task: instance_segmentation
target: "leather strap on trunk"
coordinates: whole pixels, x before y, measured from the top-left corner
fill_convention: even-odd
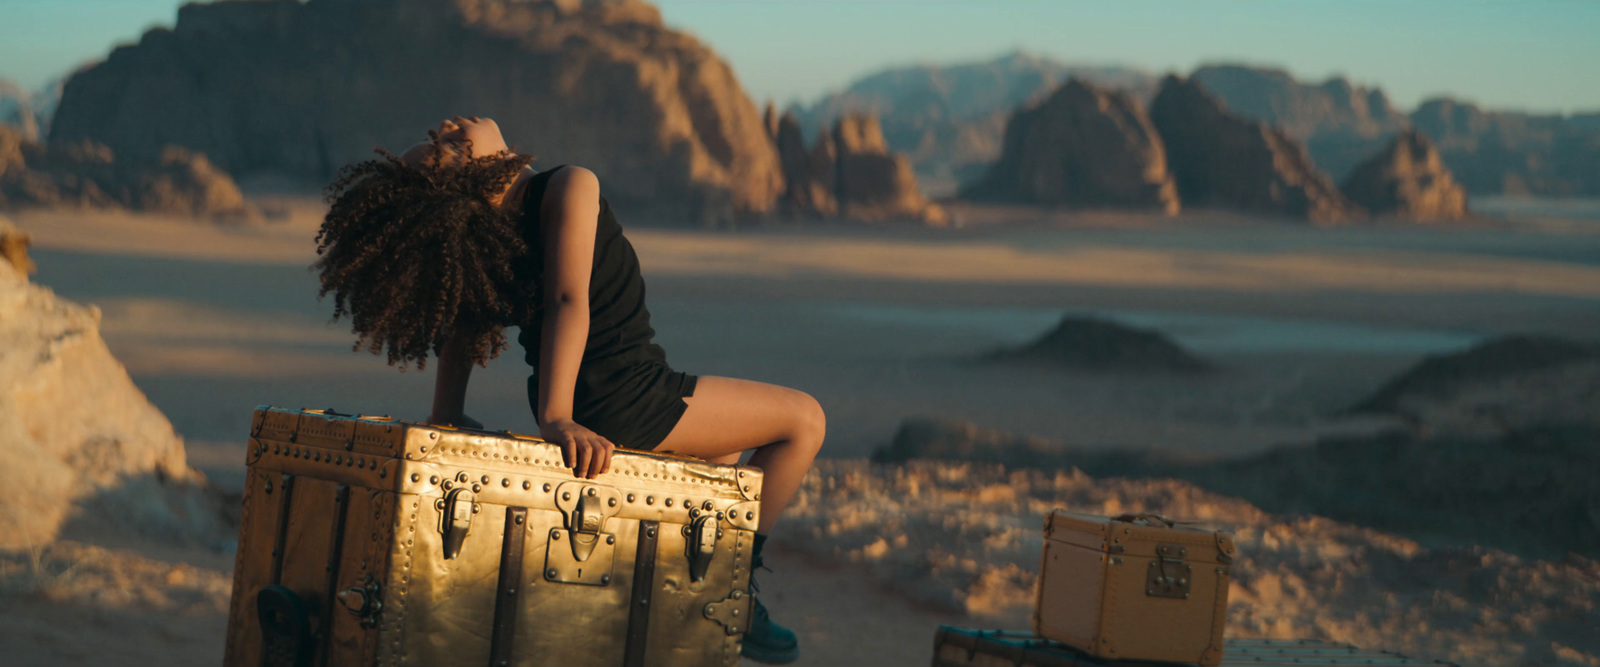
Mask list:
[[[288,474],[283,474],[280,479],[280,487],[278,521],[275,533],[273,549],[271,553],[272,561],[270,580],[271,585],[276,585],[281,583],[283,560],[286,547],[290,511],[292,506],[295,476]]]
[[[489,667],[508,667],[513,657],[518,601],[521,586],[528,510],[524,507],[507,507],[505,525],[493,623]]]
[[[641,520],[639,527],[632,595],[623,667],[644,667],[648,634],[650,607],[655,589],[654,576],[659,536],[659,521]]]
[[[337,487],[335,499],[335,519],[333,523],[327,562],[322,609],[331,610],[336,608],[339,572],[342,556],[349,504],[350,487],[342,484]],[[325,612],[320,615],[318,635],[319,664],[326,665],[328,652],[332,644],[331,637],[333,613]]]

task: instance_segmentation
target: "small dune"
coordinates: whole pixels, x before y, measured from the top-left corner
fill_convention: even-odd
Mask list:
[[[1097,372],[1159,372],[1183,374],[1205,373],[1213,370],[1212,366],[1181,347],[1160,332],[1132,327],[1104,319],[1067,315],[1054,328],[1033,342],[1017,348],[997,350],[986,357],[988,361],[1031,363],[1066,369]]]

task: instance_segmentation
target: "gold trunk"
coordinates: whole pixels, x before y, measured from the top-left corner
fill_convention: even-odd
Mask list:
[[[593,480],[578,479],[563,465],[560,448],[528,436],[430,426],[383,418],[261,408],[253,418],[225,665],[282,665],[569,666],[645,666],[736,665],[749,615],[749,574],[761,481],[759,469],[618,449],[609,472]]]

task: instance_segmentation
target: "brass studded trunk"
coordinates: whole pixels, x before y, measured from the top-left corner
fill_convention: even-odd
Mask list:
[[[416,424],[385,418],[260,408],[253,419],[225,661],[228,667],[264,665],[305,667],[386,665],[453,666],[736,666],[749,614],[748,584],[761,476],[757,469],[619,449],[609,472],[593,480],[577,479],[563,464],[559,448],[532,437]]]
[[[1042,637],[1061,642],[1101,658],[1216,665],[1222,660],[1230,571],[1236,548],[1229,534],[1172,523],[1155,515],[1127,515],[1113,518],[1056,511],[1046,518],[1044,548],[1034,618],[1034,631]]]

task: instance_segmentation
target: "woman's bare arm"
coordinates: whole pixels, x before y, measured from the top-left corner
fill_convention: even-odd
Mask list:
[[[545,257],[543,318],[539,370],[538,418],[543,438],[562,445],[567,464],[579,477],[593,477],[608,470],[613,444],[573,421],[573,397],[589,329],[589,287],[599,210],[599,183],[592,171],[570,166],[552,175],[541,204]]]

